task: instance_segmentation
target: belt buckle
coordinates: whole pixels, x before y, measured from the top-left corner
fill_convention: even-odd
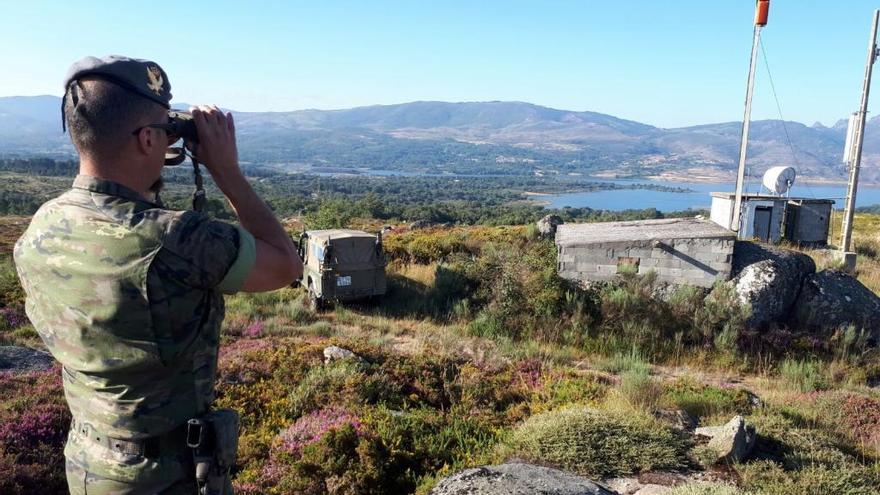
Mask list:
[[[76,432],[84,438],[117,453],[129,455],[138,455],[143,456],[145,453],[145,442],[141,441],[132,441],[114,438],[104,435],[99,432],[91,425],[82,421],[77,421],[74,417],[71,420],[71,430]]]

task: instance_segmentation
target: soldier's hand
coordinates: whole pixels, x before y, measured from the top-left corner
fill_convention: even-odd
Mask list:
[[[231,113],[224,114],[217,106],[204,106],[194,107],[190,109],[197,129],[199,140],[196,156],[200,162],[205,164],[211,174],[215,177],[230,173],[238,173],[239,169],[233,117]]]

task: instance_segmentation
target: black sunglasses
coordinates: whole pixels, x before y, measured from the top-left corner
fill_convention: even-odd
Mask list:
[[[173,135],[172,131],[177,127],[171,123],[160,124],[149,124],[138,128],[133,131],[131,135],[137,135],[142,129],[147,128],[152,128],[161,129],[165,131],[169,136]]]

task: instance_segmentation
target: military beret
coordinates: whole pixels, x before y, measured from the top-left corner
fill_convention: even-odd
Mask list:
[[[101,58],[86,57],[74,63],[68,71],[65,81],[65,89],[67,89],[72,81],[88,76],[104,78],[142,96],[169,108],[172,96],[170,91],[171,87],[166,73],[159,65],[151,61],[114,55]]]

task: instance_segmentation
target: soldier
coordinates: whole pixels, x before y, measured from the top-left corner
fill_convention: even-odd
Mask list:
[[[111,55],[103,59],[88,57],[73,64],[66,79],[62,114],[80,158],[80,170],[70,190],[41,206],[14,250],[15,263],[26,294],[26,313],[53,355],[62,365],[63,388],[74,420],[65,449],[67,479],[71,494],[231,493],[227,479],[218,492],[196,479],[195,466],[207,448],[223,448],[206,441],[198,454],[187,447],[187,423],[210,424],[212,401],[221,323],[224,316],[223,293],[271,291],[288,285],[301,275],[302,263],[291,240],[265,203],[254,192],[239,169],[232,115],[206,105],[191,109],[199,137],[197,157],[204,164],[238,216],[239,226],[216,221],[199,212],[166,210],[157,200],[166,149],[176,138],[165,131],[171,94],[167,75],[156,63]],[[235,442],[237,422],[221,434]]]

